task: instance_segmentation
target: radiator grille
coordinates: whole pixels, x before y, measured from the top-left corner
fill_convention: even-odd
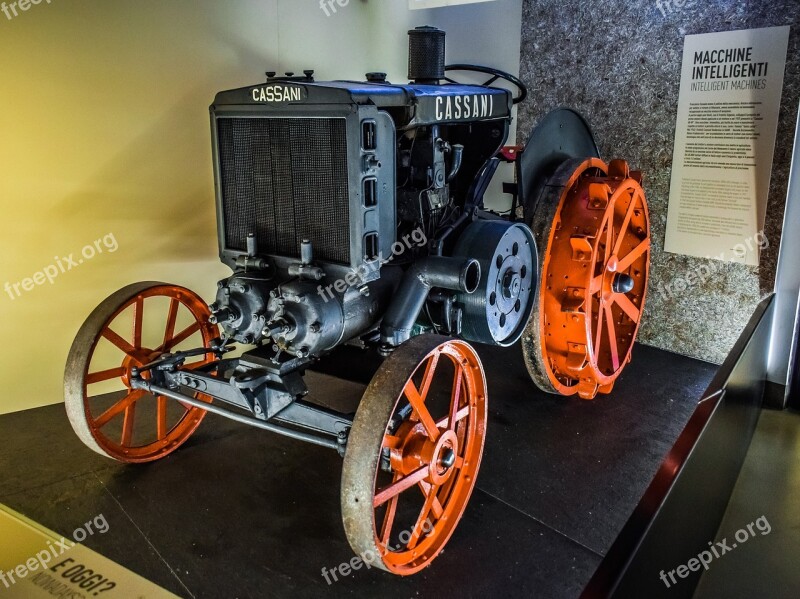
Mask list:
[[[350,263],[350,238],[346,127],[345,118],[219,118],[217,123],[225,240],[225,248],[245,251],[248,232],[255,232],[260,253],[298,257],[300,240],[307,238],[312,241],[316,259],[345,264]]]

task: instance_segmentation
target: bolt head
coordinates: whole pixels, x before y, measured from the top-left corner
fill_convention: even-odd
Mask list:
[[[612,283],[612,289],[614,293],[626,294],[632,290],[635,284],[634,279],[625,273],[616,273]]]
[[[450,469],[455,463],[456,457],[455,451],[451,447],[446,447],[442,450],[439,461],[441,466],[445,471]]]

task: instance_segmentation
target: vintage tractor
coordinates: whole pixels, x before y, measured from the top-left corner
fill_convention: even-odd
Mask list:
[[[620,161],[601,162],[587,125],[573,111],[557,111],[542,121],[522,154],[506,147],[512,104],[525,99],[525,86],[515,77],[494,69],[464,64],[444,66],[445,32],[427,26],[410,31],[409,84],[391,84],[383,73],[369,73],[365,81],[315,82],[311,71],[278,77],[268,72],[266,82],[217,94],[211,113],[220,259],[234,271],[217,285],[216,299],[209,306],[191,290],[161,282],[135,283],[111,295],[86,319],[70,351],[65,376],[66,409],[76,433],[94,451],[122,462],[139,463],[163,458],[187,440],[208,412],[337,451],[344,458],[341,493],[344,528],[352,548],[389,572],[408,576],[427,566],[448,542],[468,502],[480,466],[487,423],[487,389],[483,367],[470,342],[508,347],[524,336],[526,358],[535,382],[546,391],[588,397],[608,391],[630,355],[644,301],[648,258],[647,210],[637,174]],[[304,376],[320,359],[346,344],[371,350],[382,359],[353,417],[309,400]],[[486,210],[482,198],[502,160],[516,161],[519,172],[512,211],[503,216]],[[472,71],[490,76],[483,85],[458,85],[444,73]],[[500,78],[517,87],[517,94],[493,85]]]

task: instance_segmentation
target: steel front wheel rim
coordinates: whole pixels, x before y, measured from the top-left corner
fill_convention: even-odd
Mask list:
[[[378,374],[366,392],[354,424],[345,458],[342,493],[343,515],[348,539],[356,553],[373,557],[377,566],[398,575],[411,575],[429,565],[440,553],[453,533],[468,503],[480,465],[486,429],[486,391],[485,378],[478,356],[468,344],[433,335],[413,339],[398,350],[418,354],[417,362],[400,364],[392,374],[400,383],[401,391],[380,389],[385,380]],[[447,414],[429,414],[426,410],[429,372],[431,378],[438,377],[437,385],[451,384]],[[396,431],[390,430],[391,418],[406,399],[412,407],[411,415]],[[379,485],[379,479],[383,449],[388,447],[392,466],[390,485]],[[404,527],[396,516],[405,506],[423,498],[422,509],[414,511]],[[368,419],[376,414],[371,405],[383,402],[383,410],[379,412],[389,421],[377,429]],[[418,388],[413,378],[423,372]],[[447,373],[441,374],[440,367],[446,364]],[[454,373],[449,381],[450,367]]]
[[[98,306],[81,328],[71,348],[65,373],[65,401],[68,415],[74,430],[85,444],[102,455],[124,462],[146,462],[165,457],[186,441],[197,428],[205,415],[205,410],[184,405],[182,414],[168,416],[168,398],[155,397],[130,387],[130,377],[133,369],[188,340],[207,347],[218,334],[218,329],[207,321],[211,313],[200,297],[185,288],[156,282],[148,282],[131,285],[113,294]],[[147,315],[146,302],[148,298],[166,298],[169,302],[161,345],[149,349],[141,343]],[[137,443],[134,436],[140,436],[141,424],[134,434],[134,426],[137,422],[137,408],[144,400],[155,400],[155,421],[151,428],[147,422],[145,429],[154,429],[154,441]],[[124,397],[112,400],[113,404],[102,411],[98,411],[99,395],[89,395],[93,385],[114,382],[117,378],[123,386]],[[121,363],[114,367],[97,370],[92,361],[101,338],[117,348]],[[130,334],[121,333],[121,316],[128,310],[133,310]],[[213,358],[206,356],[184,367],[197,368],[208,363]],[[175,328],[179,318],[192,320],[191,325]],[[110,430],[121,423],[121,432],[117,438],[112,438]],[[196,394],[199,399],[211,401],[207,396]]]

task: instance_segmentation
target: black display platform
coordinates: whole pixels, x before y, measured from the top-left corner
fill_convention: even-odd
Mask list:
[[[332,569],[352,558],[341,524],[339,506],[340,459],[333,451],[280,437],[211,415],[183,448],[163,461],[144,466],[125,466],[96,455],[76,440],[61,404],[0,417],[0,502],[64,535],[100,512],[106,516],[111,531],[84,544],[182,597],[353,597],[476,596],[490,593],[513,597],[577,597],[636,505],[663,458],[683,428],[716,369],[714,365],[640,345],[613,393],[590,402],[545,395],[536,389],[525,371],[519,348],[479,348],[489,379],[490,419],[484,459],[476,489],[462,521],[446,549],[432,567],[411,578],[398,578],[379,571],[362,569],[329,585],[322,576],[322,568]],[[324,392],[327,404],[356,406],[363,386],[312,372],[308,377],[312,394]]]

